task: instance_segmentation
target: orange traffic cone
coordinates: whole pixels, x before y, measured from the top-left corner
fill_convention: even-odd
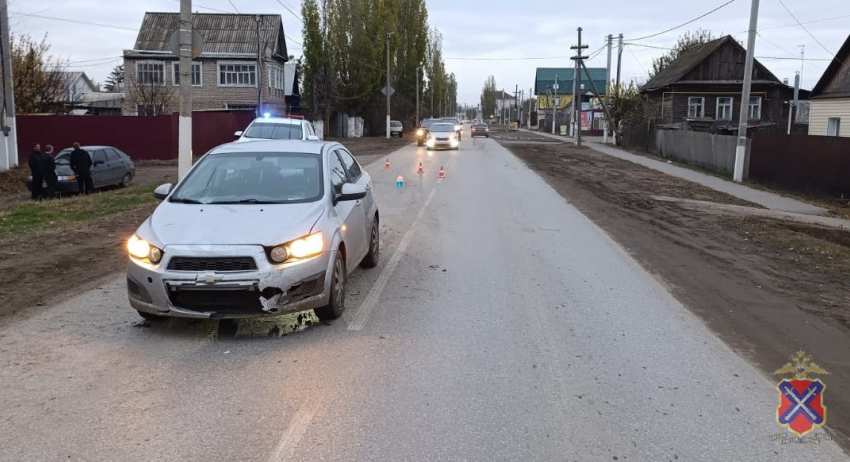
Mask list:
[[[420,162],[418,166],[417,173],[419,174],[423,174],[425,173],[424,170],[422,163]]]
[[[438,177],[439,179],[443,179],[446,178],[446,177],[443,166],[441,166],[439,172]]]
[[[385,163],[385,169],[390,169],[390,163],[388,158]]]

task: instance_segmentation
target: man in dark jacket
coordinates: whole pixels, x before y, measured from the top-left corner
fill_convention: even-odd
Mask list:
[[[70,166],[76,177],[79,192],[87,195],[94,190],[91,174],[92,161],[89,153],[81,148],[79,142],[73,142],[73,150],[70,156]]]
[[[36,142],[32,147],[32,151],[28,158],[28,162],[32,177],[31,190],[32,199],[35,200],[42,198],[43,194],[43,183],[44,179],[42,165],[42,156],[40,144]]]
[[[53,155],[53,146],[49,144],[45,146],[42,156],[42,168],[44,179],[46,185],[45,198],[53,198],[58,178],[55,169],[55,161]]]

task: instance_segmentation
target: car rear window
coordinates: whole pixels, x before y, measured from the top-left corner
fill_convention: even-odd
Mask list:
[[[245,138],[260,139],[302,139],[302,128],[300,124],[260,123],[253,123],[247,130],[244,135]]]

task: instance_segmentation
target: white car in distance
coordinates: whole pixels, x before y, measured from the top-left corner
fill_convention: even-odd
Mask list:
[[[281,140],[285,139],[311,141],[318,141],[319,139],[311,123],[307,120],[287,117],[273,117],[267,115],[256,119],[243,131],[238,131],[233,134],[237,137],[237,142],[256,140]]]

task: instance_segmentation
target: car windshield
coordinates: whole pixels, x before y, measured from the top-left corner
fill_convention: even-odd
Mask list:
[[[392,121],[391,124],[392,127],[400,127],[401,125],[401,123],[397,121]]]
[[[323,193],[321,166],[321,156],[314,154],[292,153],[238,153],[217,154],[205,156],[186,178],[179,185],[169,201],[179,203],[220,204],[272,204],[312,202],[320,199]]]
[[[302,139],[302,128],[300,124],[280,123],[252,123],[244,134],[244,138],[261,139]]]
[[[485,124],[477,124],[476,123],[475,128],[487,128],[487,125]]]
[[[430,131],[433,132],[454,132],[455,130],[453,125],[449,123],[435,123],[430,127]]]
[[[438,122],[436,120],[432,119],[425,119],[421,121],[421,127],[426,128],[430,128],[430,126],[436,122]]]
[[[71,150],[66,149],[57,154],[55,158],[55,164],[60,165],[70,165],[70,158]]]

